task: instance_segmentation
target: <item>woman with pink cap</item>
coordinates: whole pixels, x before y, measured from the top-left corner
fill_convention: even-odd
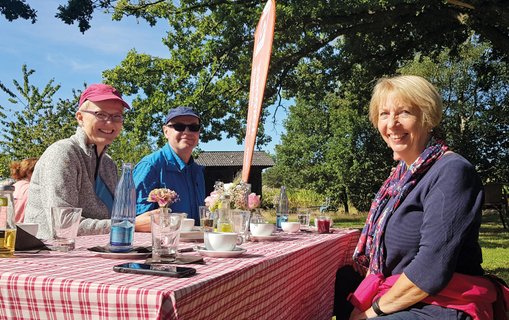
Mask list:
[[[109,233],[110,227],[110,218],[114,193],[118,178],[116,165],[106,152],[108,147],[120,133],[123,126],[124,110],[130,106],[122,99],[121,94],[112,86],[104,84],[93,84],[84,90],[80,97],[79,106],[75,116],[78,124],[76,133],[69,138],[58,141],[48,147],[39,160],[35,168],[30,184],[28,201],[25,213],[25,222],[39,223],[38,238],[47,239],[51,237],[50,215],[49,208],[57,206],[76,207],[82,208],[82,219],[78,233],[80,235]]]

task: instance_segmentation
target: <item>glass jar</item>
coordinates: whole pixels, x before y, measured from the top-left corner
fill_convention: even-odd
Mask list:
[[[16,235],[16,226],[14,222],[14,205],[13,198],[14,186],[4,185],[6,186],[0,186],[0,257],[11,257],[14,255]]]
[[[229,195],[226,194],[221,197],[221,204],[217,211],[218,212],[217,227],[217,231],[220,232],[233,232],[233,228],[231,216],[230,203],[230,199]]]

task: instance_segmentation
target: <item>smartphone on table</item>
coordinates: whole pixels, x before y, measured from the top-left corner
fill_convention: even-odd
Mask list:
[[[162,264],[154,264],[132,263],[124,263],[113,267],[114,271],[122,273],[126,273],[143,274],[181,278],[182,277],[188,277],[193,275],[196,273],[196,269],[188,267],[181,267],[172,265]]]

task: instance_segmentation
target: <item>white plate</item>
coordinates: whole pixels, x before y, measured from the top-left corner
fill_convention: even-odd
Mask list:
[[[204,238],[203,231],[199,230],[193,230],[191,231],[181,231],[180,234],[180,240],[185,242],[186,241],[190,241],[203,240]]]
[[[124,253],[101,252],[100,252],[93,252],[96,253],[94,254],[103,258],[112,259],[140,259],[145,258],[151,255],[151,253],[130,252]]]
[[[234,250],[230,251],[211,251],[204,248],[201,248],[197,250],[202,256],[219,258],[223,258],[236,257],[241,255],[246,252],[246,249],[241,248],[237,246]]]
[[[250,237],[251,241],[275,241],[279,239],[280,237],[278,235],[262,236],[257,236],[251,235]]]

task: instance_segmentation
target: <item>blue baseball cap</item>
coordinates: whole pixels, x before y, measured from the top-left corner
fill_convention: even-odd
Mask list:
[[[165,124],[168,124],[173,118],[181,116],[192,116],[197,118],[201,123],[201,120],[197,113],[191,108],[187,107],[176,107],[178,108],[171,109],[167,115],[166,117]]]

